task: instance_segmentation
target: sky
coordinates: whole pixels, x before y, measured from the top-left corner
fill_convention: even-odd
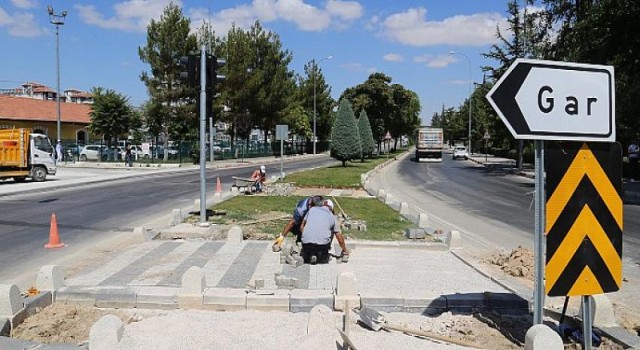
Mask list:
[[[506,0],[173,0],[191,20],[193,32],[205,22],[211,23],[217,35],[224,36],[233,23],[247,29],[258,19],[264,28],[278,34],[283,45],[294,57],[288,69],[302,75],[304,65],[315,59],[332,91],[332,96],[337,99],[345,89],[363,83],[373,72],[381,72],[392,78],[392,83],[398,83],[418,94],[422,107],[421,117],[424,125],[428,125],[433,114],[444,107],[457,107],[468,97],[471,83],[484,80],[480,66],[497,64],[482,57],[496,41],[496,28],[507,29]],[[148,99],[147,89],[138,77],[150,67],[139,59],[138,48],[146,44],[147,27],[152,19],[159,20],[164,8],[172,0],[0,0],[0,88],[15,88],[28,81],[41,83],[56,89],[56,27],[51,22],[46,7],[50,4],[57,15],[67,11],[64,25],[59,27],[60,91],[72,88],[88,91],[97,86],[112,89],[128,98],[132,105],[138,106]]]

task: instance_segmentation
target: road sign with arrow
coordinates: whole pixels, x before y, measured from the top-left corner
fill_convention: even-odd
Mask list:
[[[504,74],[487,95],[488,100],[516,139],[590,141],[615,142],[615,107],[614,70],[612,66],[607,66],[551,61],[517,59]]]

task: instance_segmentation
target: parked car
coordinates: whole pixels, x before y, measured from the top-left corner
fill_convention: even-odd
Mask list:
[[[113,151],[107,147],[103,145],[86,145],[80,153],[79,157],[80,161],[106,161],[110,159],[110,155],[113,155]]]
[[[462,146],[458,145],[454,147],[453,156],[453,158],[454,160],[458,158],[468,159],[468,152],[465,146]]]

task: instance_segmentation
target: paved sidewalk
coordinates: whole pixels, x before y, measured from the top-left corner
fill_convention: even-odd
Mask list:
[[[386,311],[420,312],[425,314],[452,311],[467,312],[484,307],[524,312],[529,310],[530,291],[511,279],[481,271],[465,262],[463,252],[449,251],[444,244],[405,242],[348,242],[352,252],[348,264],[332,259],[329,264],[293,266],[284,263],[280,253],[271,252],[271,241],[167,241],[153,240],[132,247],[97,268],[79,273],[66,280],[66,286],[57,292],[56,302],[71,302],[100,307],[163,309],[252,310],[277,310],[295,312],[309,311],[314,305],[324,304],[333,308],[339,298],[338,275],[350,272],[355,278],[356,300],[362,305]],[[71,186],[80,182],[100,181],[156,172],[189,170],[193,168],[125,169],[106,169],[61,167],[59,185]],[[205,276],[205,286],[201,293],[185,299],[182,278],[188,269],[194,266],[200,268]],[[499,167],[506,171],[515,172],[513,160],[473,154],[471,160],[482,165]],[[10,350],[26,348],[25,344],[8,343],[12,341],[0,337],[0,348]],[[78,349],[77,346],[42,346],[37,349]],[[629,193],[640,193],[640,183],[629,183]],[[521,175],[533,177],[533,169],[526,166]],[[232,162],[216,162],[218,167],[235,166]],[[0,182],[0,196],[10,193]],[[264,163],[268,159],[256,159],[255,162]]]

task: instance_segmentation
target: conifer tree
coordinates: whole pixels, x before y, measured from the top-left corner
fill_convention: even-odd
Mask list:
[[[340,103],[332,130],[331,137],[331,156],[336,159],[342,162],[344,168],[347,161],[361,157],[362,152],[357,122],[351,104],[344,98]]]
[[[371,157],[371,153],[372,154],[375,147],[375,143],[367,114],[365,110],[361,110],[358,120],[358,128],[361,144],[361,150],[362,148],[361,157],[361,161],[364,162],[365,156]]]

